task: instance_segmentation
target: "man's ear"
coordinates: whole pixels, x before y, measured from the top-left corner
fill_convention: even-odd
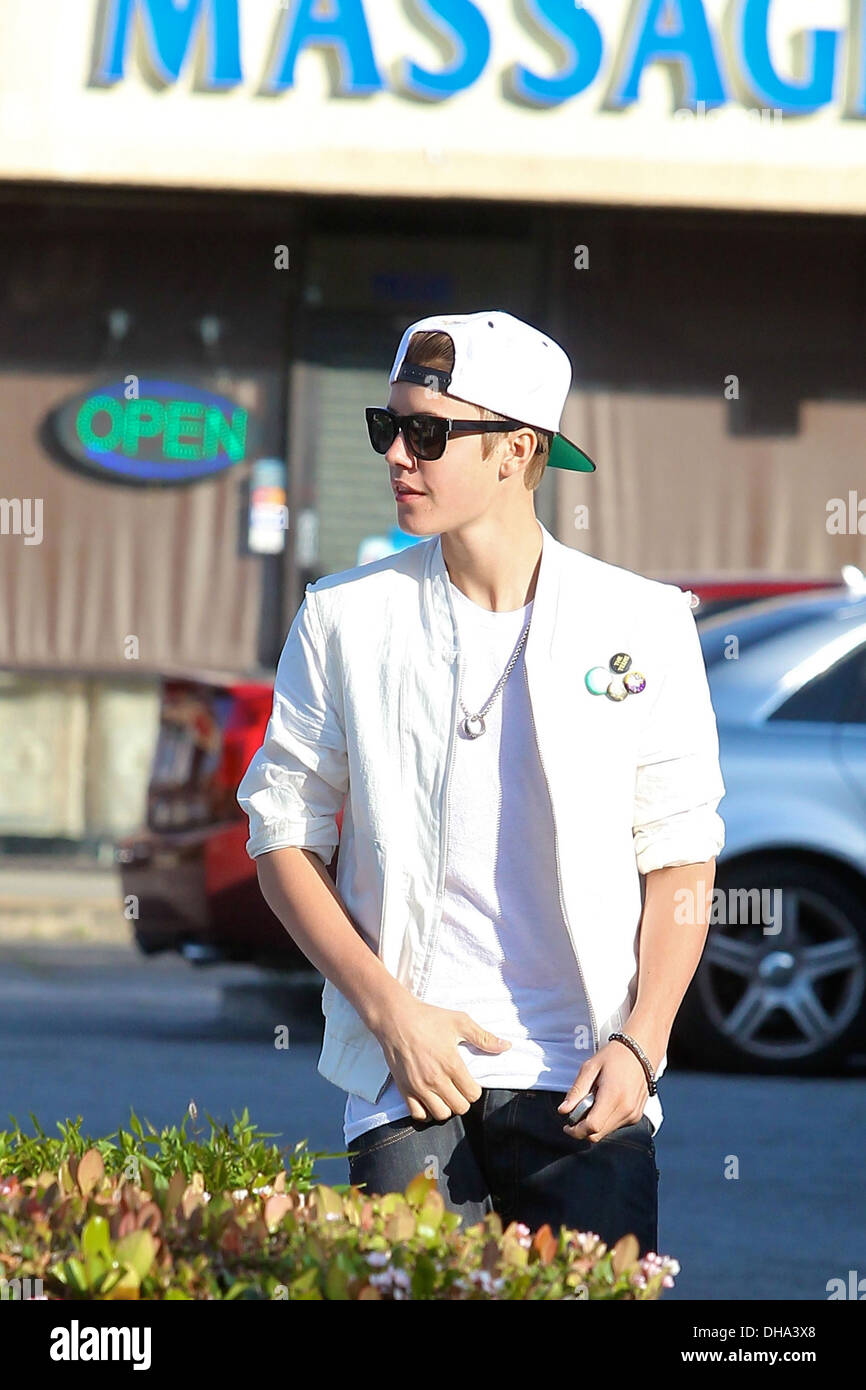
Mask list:
[[[516,461],[514,471],[527,467],[533,458],[537,444],[537,435],[528,430],[517,430],[502,435],[501,438],[504,442],[503,448],[508,448],[510,455],[514,457]],[[520,457],[520,452],[525,448],[525,457]]]

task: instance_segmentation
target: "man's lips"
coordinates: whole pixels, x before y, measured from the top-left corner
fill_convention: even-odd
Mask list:
[[[412,489],[399,484],[394,484],[393,489],[396,497],[402,494],[417,495],[425,495],[418,490]]]

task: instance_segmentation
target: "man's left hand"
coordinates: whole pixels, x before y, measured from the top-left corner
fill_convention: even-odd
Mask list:
[[[645,1071],[639,1059],[626,1045],[614,1040],[605,1045],[583,1064],[572,1086],[558,1109],[564,1119],[583,1097],[595,1088],[595,1101],[591,1108],[575,1126],[564,1125],[565,1132],[577,1140],[586,1139],[596,1143],[620,1127],[639,1122],[649,1094]]]

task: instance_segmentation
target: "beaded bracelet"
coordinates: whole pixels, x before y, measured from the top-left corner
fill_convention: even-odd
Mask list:
[[[646,1073],[649,1095],[655,1095],[657,1091],[655,1076],[651,1065],[646,1055],[634,1038],[621,1032],[614,1032],[610,1034],[609,1040],[619,1040],[631,1049],[640,1061]]]

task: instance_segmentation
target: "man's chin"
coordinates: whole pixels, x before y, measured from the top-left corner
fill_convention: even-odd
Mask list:
[[[406,515],[400,517],[398,524],[400,530],[412,536],[420,536],[438,534],[439,529],[431,519]]]

